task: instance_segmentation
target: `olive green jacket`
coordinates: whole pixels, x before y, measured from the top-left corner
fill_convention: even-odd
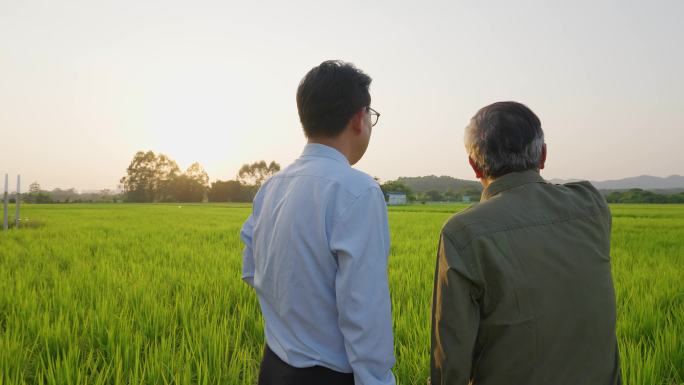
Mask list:
[[[438,252],[433,297],[431,363],[431,384],[458,385],[472,383],[478,385],[600,385],[621,384],[621,378],[615,329],[616,307],[610,260],[611,215],[604,198],[589,182],[581,182],[556,185],[545,182],[536,170],[507,174],[497,179],[484,190],[481,202],[454,216],[443,226]]]

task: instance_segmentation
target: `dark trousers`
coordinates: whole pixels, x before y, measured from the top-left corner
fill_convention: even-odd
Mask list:
[[[322,366],[318,366],[303,368],[297,368],[292,366],[281,360],[266,344],[259,374],[258,385],[354,385],[353,373],[341,373]]]

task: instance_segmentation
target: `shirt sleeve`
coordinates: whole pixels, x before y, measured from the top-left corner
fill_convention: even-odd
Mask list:
[[[250,286],[254,287],[255,262],[254,261],[252,245],[252,240],[254,224],[254,214],[252,214],[244,223],[240,232],[240,237],[245,246],[243,252],[242,279]]]
[[[442,234],[439,245],[435,275],[433,295],[431,353],[431,385],[466,385],[470,383],[472,366],[480,319],[480,311],[472,275],[462,257],[446,235]]]
[[[337,257],[338,267],[335,284],[339,326],[344,338],[346,353],[353,371],[356,385],[395,385],[395,379],[391,370],[395,362],[393,342],[391,308],[388,284],[387,265],[389,250],[389,235],[387,210],[382,192],[376,187],[359,196],[334,224],[331,236],[331,249]]]

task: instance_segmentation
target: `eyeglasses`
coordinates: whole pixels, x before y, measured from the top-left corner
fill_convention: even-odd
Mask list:
[[[371,118],[371,122],[372,126],[375,126],[377,123],[379,119],[380,115],[381,114],[368,106],[367,108],[366,106],[366,111],[370,114]]]

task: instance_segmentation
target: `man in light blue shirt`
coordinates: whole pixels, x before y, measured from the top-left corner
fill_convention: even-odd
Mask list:
[[[387,274],[389,236],[385,200],[377,182],[367,174],[351,168],[364,155],[379,114],[370,107],[370,78],[351,64],[337,61],[326,61],[309,71],[297,89],[298,112],[308,143],[299,159],[264,183],[253,201],[253,212],[240,231],[244,245],[242,278],[256,290],[265,323],[266,346],[259,376],[259,385],[323,384],[390,385],[396,383],[391,369],[394,363],[391,310]]]

